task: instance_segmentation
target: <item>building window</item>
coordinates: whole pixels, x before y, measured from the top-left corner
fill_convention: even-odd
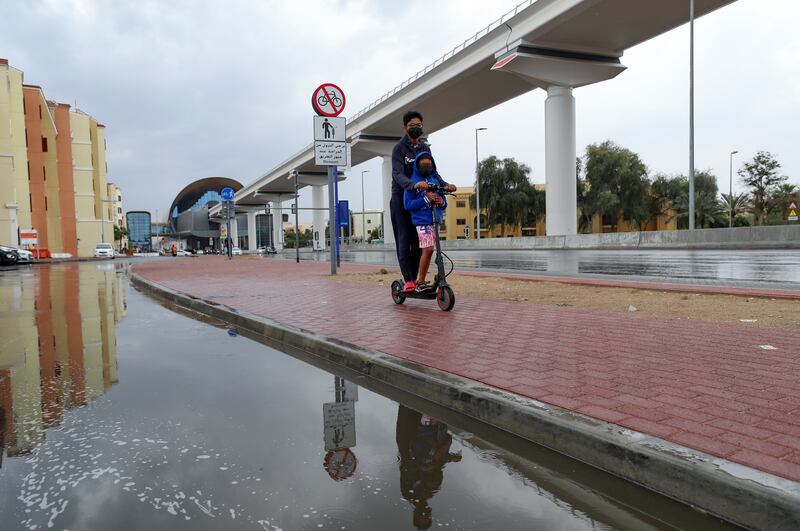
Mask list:
[[[31,213],[33,211],[32,204],[32,196],[33,195],[29,194],[29,205]]]
[[[47,212],[48,208],[48,203],[47,196],[45,196],[45,209]]]
[[[122,202],[121,195],[118,195],[117,201],[121,203]]]
[[[41,121],[42,118],[42,109],[41,105],[37,106],[39,107],[39,117]]]
[[[456,207],[459,208],[465,208],[466,206],[466,201],[464,200],[457,200],[456,203]]]
[[[30,161],[27,161],[27,167],[28,179],[30,182],[31,176],[30,165]]]
[[[41,137],[42,152],[48,152],[48,141],[46,137]]]
[[[365,222],[368,224],[371,224],[371,219],[369,219]]]
[[[42,167],[43,173],[43,180],[46,181],[46,167],[44,166]]]
[[[466,219],[464,218],[457,218],[456,223],[458,225],[466,225]]]

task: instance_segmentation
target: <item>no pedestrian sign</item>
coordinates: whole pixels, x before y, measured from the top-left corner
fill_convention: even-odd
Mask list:
[[[324,117],[336,117],[340,115],[344,109],[346,103],[346,99],[343,90],[333,83],[324,83],[315,89],[312,95],[312,107],[317,114]]]

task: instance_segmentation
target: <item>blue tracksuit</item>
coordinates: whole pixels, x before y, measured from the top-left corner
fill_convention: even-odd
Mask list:
[[[411,213],[412,222],[414,226],[426,226],[433,225],[434,220],[433,216],[436,215],[438,220],[442,220],[447,203],[444,195],[438,194],[444,201],[443,206],[438,206],[430,202],[425,191],[415,189],[411,190],[406,189],[404,193],[404,208]],[[416,183],[424,181],[430,184],[435,185],[445,186],[444,182],[436,171],[434,161],[434,172],[426,179],[419,173],[417,164],[420,157],[425,156],[430,157],[433,161],[431,154],[423,152],[417,155],[413,164],[413,173],[411,177],[412,183]]]

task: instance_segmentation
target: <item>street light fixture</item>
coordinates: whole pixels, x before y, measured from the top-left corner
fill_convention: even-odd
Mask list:
[[[365,206],[364,183],[364,174],[370,171],[368,170],[363,170],[361,173],[361,180],[362,202],[362,238],[365,243],[367,239],[365,227]]]
[[[475,168],[476,182],[476,205],[477,209],[476,232],[476,238],[480,240],[481,234],[481,211],[480,204],[479,185],[480,187],[479,178],[478,137],[478,132],[488,130],[484,127],[475,129],[475,158],[476,164]]]
[[[732,167],[733,155],[739,152],[735,150],[730,153],[730,161],[729,184],[729,205],[730,209],[729,216],[729,228],[733,228],[733,220],[734,214],[733,207],[732,184]]]

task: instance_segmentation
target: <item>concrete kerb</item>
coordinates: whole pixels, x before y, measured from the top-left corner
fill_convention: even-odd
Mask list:
[[[800,483],[782,478],[615,425],[481,384],[477,382],[291,326],[178,292],[130,272],[132,283],[140,290],[154,297],[289,346],[382,383],[405,391],[605,471],[749,529],[794,530],[800,518]]]

